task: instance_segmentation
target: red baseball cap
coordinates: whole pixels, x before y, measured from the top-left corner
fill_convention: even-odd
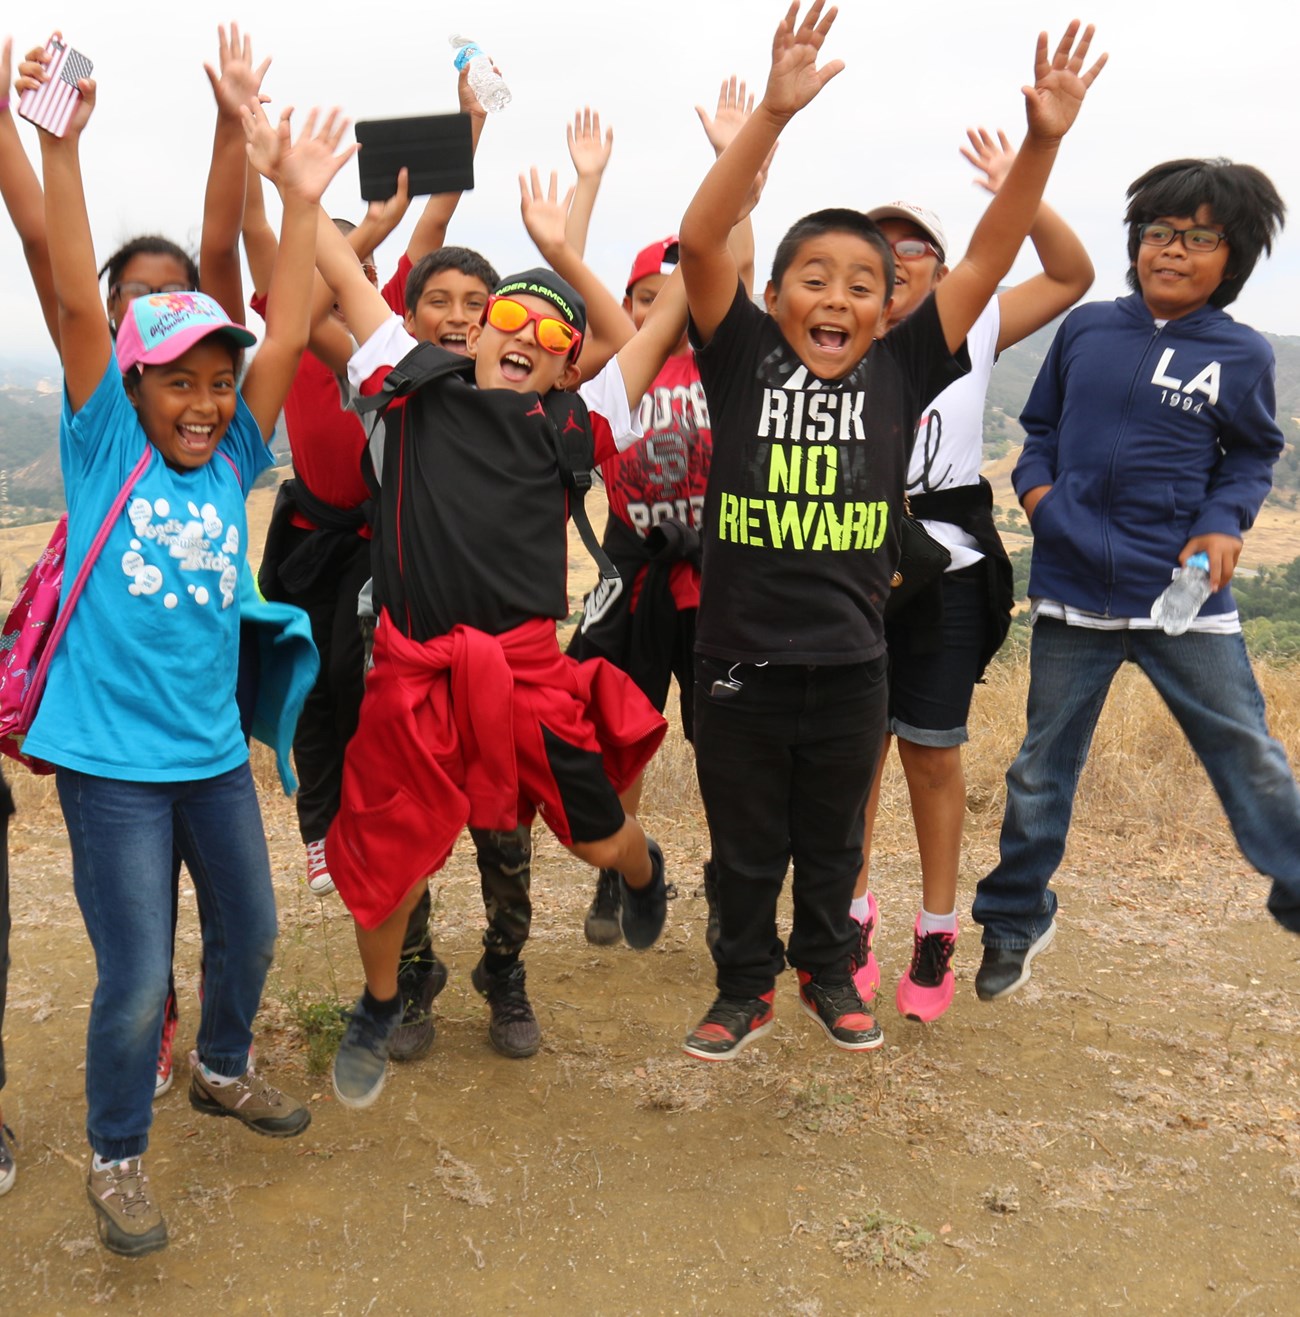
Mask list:
[[[655,274],[669,274],[678,264],[678,237],[674,234],[660,241],[651,244],[637,254],[627,283],[626,292],[630,295],[633,286],[642,279]]]

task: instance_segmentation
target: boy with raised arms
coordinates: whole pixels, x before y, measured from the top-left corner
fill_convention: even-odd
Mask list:
[[[704,567],[697,626],[696,763],[718,871],[717,999],[683,1044],[689,1055],[726,1060],[772,1026],[775,979],[786,959],[798,970],[801,1004],[837,1047],[875,1049],[883,1039],[849,976],[855,939],[848,908],[861,861],[862,814],[885,729],[885,666],[882,615],[898,550],[897,521],[916,422],[925,403],[967,368],[964,338],[1009,268],[1032,223],[1057,150],[1104,58],[1082,72],[1093,29],[1072,23],[1053,54],[1039,35],[1034,86],[1024,88],[1030,131],[1006,179],[974,233],[967,255],[914,315],[883,339],[893,287],[893,254],[876,225],[855,210],[820,211],[797,222],[779,245],[762,312],[743,295],[726,241],[746,192],[784,127],[844,66],[815,64],[836,12],[816,0],[801,21],[793,4],[777,29],[764,99],[704,180],[681,223],[680,259],[713,427],[714,450],[704,518]],[[787,952],[776,932],[776,903],[793,856],[794,924]]]

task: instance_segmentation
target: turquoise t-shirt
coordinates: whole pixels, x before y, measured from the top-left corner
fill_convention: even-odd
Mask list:
[[[248,758],[235,699],[239,646],[239,579],[247,552],[246,492],[272,459],[255,420],[240,397],[235,416],[211,461],[195,471],[175,471],[153,450],[93,568],[50,669],[40,708],[24,748],[33,756],[92,775],[147,782],[193,780],[228,772]],[[111,504],[148,444],[113,359],[94,394],[75,415],[65,397],[60,429],[60,455],[70,516],[64,597]]]

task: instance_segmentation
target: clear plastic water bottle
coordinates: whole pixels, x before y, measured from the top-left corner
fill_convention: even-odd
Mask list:
[[[493,67],[491,59],[469,38],[453,34],[450,38],[450,43],[457,52],[454,63],[458,71],[468,67],[468,83],[483,107],[487,112],[498,112],[511,102],[512,95],[502,77]]]
[[[1210,562],[1206,553],[1198,552],[1190,557],[1152,607],[1151,617],[1168,635],[1181,635],[1186,631],[1211,593],[1209,573]]]

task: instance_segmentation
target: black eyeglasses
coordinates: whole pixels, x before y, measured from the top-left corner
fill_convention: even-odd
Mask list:
[[[1206,253],[1215,251],[1220,245],[1228,240],[1227,235],[1209,228],[1197,226],[1180,229],[1166,223],[1155,222],[1139,225],[1139,239],[1142,244],[1162,248],[1170,246],[1176,238],[1181,239],[1184,249],[1189,252]]]
[[[171,282],[160,286],[154,286],[138,281],[126,281],[113,284],[109,290],[110,298],[116,297],[128,301],[144,296],[194,291],[188,283]]]

